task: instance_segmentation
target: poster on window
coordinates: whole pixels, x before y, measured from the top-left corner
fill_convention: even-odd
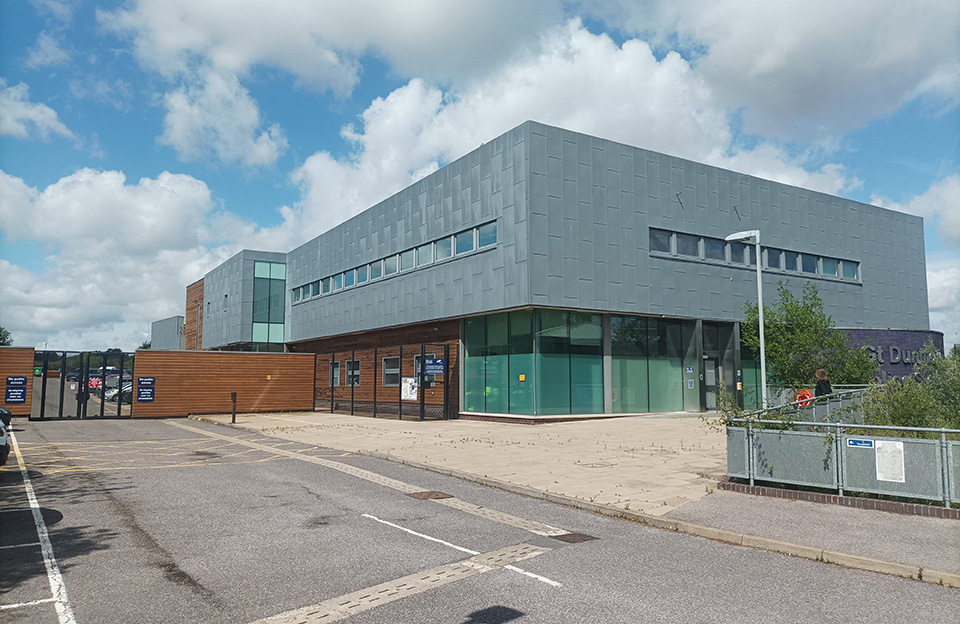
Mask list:
[[[401,400],[414,401],[418,400],[418,385],[416,377],[403,377],[401,385]]]

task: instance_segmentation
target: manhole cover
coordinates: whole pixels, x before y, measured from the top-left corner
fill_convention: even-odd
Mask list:
[[[414,498],[424,500],[428,500],[452,498],[452,496],[448,494],[442,492],[436,491],[421,491],[419,492],[408,493],[407,495]]]

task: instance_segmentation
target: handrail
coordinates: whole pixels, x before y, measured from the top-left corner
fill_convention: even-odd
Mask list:
[[[887,425],[873,425],[849,423],[826,423],[815,421],[790,421],[763,419],[755,419],[744,417],[730,417],[723,420],[728,423],[761,424],[772,424],[796,426],[822,427],[826,426],[850,429],[891,430],[933,433],[960,434],[960,429],[911,427]]]
[[[846,397],[858,397],[862,395],[867,391],[869,387],[859,387],[859,388],[848,390],[843,390],[811,399],[806,399],[795,401],[778,406],[765,408],[748,412],[744,417],[748,417],[773,412],[780,412],[784,410],[798,410],[807,408],[811,408],[818,404],[827,403],[833,399],[842,399]]]

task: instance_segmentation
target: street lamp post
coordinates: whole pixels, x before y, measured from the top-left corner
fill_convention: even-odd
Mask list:
[[[765,354],[763,298],[762,291],[762,263],[759,230],[748,230],[731,234],[724,239],[728,242],[736,242],[753,243],[755,247],[755,255],[757,282],[759,326],[761,378],[761,390],[762,406],[765,410],[768,406],[766,373]]]

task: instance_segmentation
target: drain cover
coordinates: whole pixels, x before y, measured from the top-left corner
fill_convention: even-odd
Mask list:
[[[437,491],[422,491],[409,493],[407,495],[414,498],[422,500],[431,500],[452,498],[452,495]]]
[[[577,543],[595,540],[599,538],[579,533],[567,533],[560,535],[553,535],[552,538],[567,543]]]

